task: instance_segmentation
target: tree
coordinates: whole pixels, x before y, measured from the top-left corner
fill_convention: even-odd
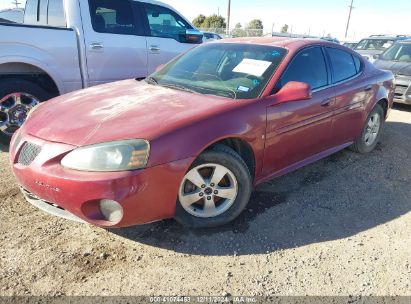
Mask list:
[[[258,19],[254,19],[247,24],[246,29],[249,37],[250,36],[262,36],[263,34],[263,25],[262,21]]]
[[[250,21],[247,26],[247,29],[252,29],[263,30],[263,25],[262,21],[258,19],[253,19],[255,20]]]
[[[286,24],[282,27],[281,32],[282,33],[288,33],[289,25]]]
[[[226,29],[226,25],[225,18],[221,16],[215,14],[205,18],[204,22],[202,25],[203,28],[222,29]]]
[[[241,23],[237,23],[235,26],[235,29],[231,31],[232,38],[233,37],[243,37],[247,36],[246,33],[246,32],[242,27]]]
[[[193,23],[194,26],[199,28],[203,27],[204,21],[205,23],[206,16],[205,16],[201,14],[195,18],[192,23]]]

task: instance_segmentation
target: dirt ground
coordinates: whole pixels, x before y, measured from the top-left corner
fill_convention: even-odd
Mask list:
[[[254,193],[248,210],[234,223],[219,229],[200,231],[188,231],[172,221],[165,221],[140,227],[109,231],[52,217],[36,209],[24,201],[9,169],[7,148],[1,147],[0,159],[0,295],[190,295],[247,295],[411,295],[411,107],[397,106],[386,125],[382,142],[372,154],[364,156],[346,150],[298,171],[260,186]]]

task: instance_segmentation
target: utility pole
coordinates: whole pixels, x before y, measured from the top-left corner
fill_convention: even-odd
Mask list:
[[[11,4],[14,4],[16,9],[18,9],[20,4],[22,4],[17,1],[19,0],[15,0],[11,2],[13,3]]]
[[[352,11],[354,8],[353,3],[354,5],[354,0],[351,0],[351,5],[349,6],[350,10],[349,8],[349,14],[347,24],[345,36],[346,39],[348,35],[348,33],[351,17]]]
[[[226,32],[227,30],[227,35],[231,34],[230,33],[230,25],[231,9],[231,0],[228,0],[228,8],[227,23],[227,27]]]

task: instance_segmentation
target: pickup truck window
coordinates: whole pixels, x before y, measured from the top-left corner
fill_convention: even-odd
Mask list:
[[[27,0],[26,5],[24,19],[25,24],[48,26],[57,27],[66,27],[65,12],[64,14],[63,0]]]
[[[132,7],[130,1],[126,0],[89,0],[92,24],[94,31],[101,33],[105,33],[129,35],[138,35],[139,31],[136,26]]]
[[[148,22],[149,24],[150,36],[156,37],[171,38],[181,42],[181,34],[185,34],[187,29],[192,29],[192,26],[186,22],[183,18],[171,10],[162,6],[155,5],[149,4],[144,4],[145,13],[147,16]]]

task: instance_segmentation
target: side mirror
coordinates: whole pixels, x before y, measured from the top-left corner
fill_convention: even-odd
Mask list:
[[[185,33],[181,34],[180,35],[180,40],[182,43],[201,44],[203,41],[203,33],[200,32],[200,31],[193,29],[187,29]]]
[[[158,72],[164,68],[165,64],[160,64],[160,65],[156,67],[155,72]]]
[[[373,54],[373,59],[377,60],[381,58],[381,54],[375,54],[374,56]]]
[[[303,100],[307,100],[312,98],[312,93],[310,85],[306,83],[300,82],[291,81],[284,85],[282,89],[276,94],[275,95],[276,99],[276,103],[283,103],[287,102]]]

